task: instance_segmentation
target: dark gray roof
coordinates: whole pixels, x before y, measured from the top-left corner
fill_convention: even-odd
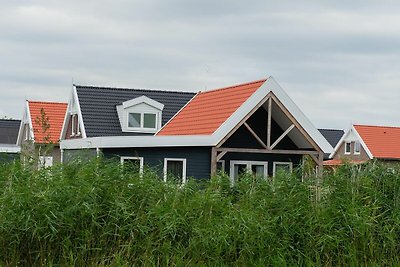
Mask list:
[[[319,131],[325,138],[334,149],[344,134],[345,133],[344,130],[328,129],[318,129]],[[329,158],[329,154],[325,154],[324,156],[324,160],[330,159]]]
[[[16,120],[0,119],[0,144],[16,144],[20,126],[21,122],[20,120]]]
[[[126,101],[142,96],[146,96],[165,105],[162,114],[162,125],[169,121],[188,101],[192,99],[195,93],[191,92],[185,92],[139,89],[115,88],[103,87],[83,86],[75,85],[79,101],[87,137],[112,136],[135,135],[135,133],[124,133],[121,128],[117,112],[116,106]]]

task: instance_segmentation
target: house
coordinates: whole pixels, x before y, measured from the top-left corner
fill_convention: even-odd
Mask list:
[[[398,162],[400,159],[400,127],[377,126],[365,125],[352,125],[351,127],[344,135],[335,147],[334,151],[331,155],[332,159],[323,164],[327,166],[334,166],[341,165],[345,161],[353,163],[362,163],[374,159],[378,159],[387,162]]]
[[[85,157],[97,155],[101,152],[105,157],[119,157],[121,161],[136,165],[141,173],[144,165],[157,170],[165,181],[177,176],[180,183],[186,181],[187,177],[202,178],[209,178],[219,169],[228,173],[233,184],[241,172],[250,172],[260,176],[272,176],[280,170],[290,170],[300,164],[304,155],[310,155],[318,166],[322,166],[324,153],[332,153],[332,147],[272,77],[267,79],[198,93],[176,92],[153,90],[123,89],[99,87],[74,86],[69,103],[61,137],[61,146],[64,161],[70,161],[85,152]]]
[[[15,159],[19,156],[20,151],[20,147],[16,145],[17,138],[20,125],[21,121],[19,120],[4,119],[0,119],[0,161],[6,160]]]
[[[19,130],[17,145],[21,146],[21,155],[23,160],[38,161],[39,165],[44,166],[52,166],[53,164],[61,161],[61,157],[59,145],[59,140],[64,119],[67,107],[67,103],[46,102],[26,101],[25,108]]]
[[[345,130],[331,129],[318,129],[321,134],[322,134],[332,147],[336,147],[336,146],[341,139],[345,132],[343,131]],[[330,159],[330,153],[325,153],[324,156],[324,161]]]

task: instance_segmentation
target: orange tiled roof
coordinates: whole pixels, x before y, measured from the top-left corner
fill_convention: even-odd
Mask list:
[[[35,139],[35,142],[39,143],[43,143],[46,136],[50,137],[50,141],[58,144],[67,108],[67,103],[42,102],[28,101],[29,109],[31,117]],[[48,116],[48,122],[50,127],[44,134],[41,126],[36,119],[41,118],[41,111],[42,107],[44,111],[47,118]]]
[[[263,84],[264,84],[266,80],[260,80],[249,83],[199,93],[169,122],[164,126],[157,135],[211,135]]]
[[[400,127],[371,126],[365,125],[354,125],[354,127],[359,134],[370,151],[375,158],[394,159],[400,159]]]

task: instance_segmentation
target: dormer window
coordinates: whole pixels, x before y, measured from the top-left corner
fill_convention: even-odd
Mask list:
[[[155,133],[161,128],[162,112],[164,105],[156,101],[145,96],[142,96],[125,102],[117,106],[117,110],[120,121],[121,127],[123,132],[151,133]]]
[[[157,127],[156,120],[157,122],[157,114],[149,113],[139,113],[132,112],[128,113],[128,129],[156,129]]]

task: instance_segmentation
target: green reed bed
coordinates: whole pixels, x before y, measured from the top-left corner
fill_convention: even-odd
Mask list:
[[[390,168],[374,163],[364,166],[344,166],[334,174],[326,174],[320,181],[312,180],[301,181],[298,175],[280,175],[273,180],[264,180],[246,176],[232,189],[227,175],[221,174],[208,181],[191,181],[183,187],[162,182],[155,172],[147,170],[142,177],[124,172],[118,163],[101,160],[71,164],[38,171],[23,167],[17,163],[0,166],[0,265],[12,266],[228,266],[400,266],[400,170],[398,166]]]

